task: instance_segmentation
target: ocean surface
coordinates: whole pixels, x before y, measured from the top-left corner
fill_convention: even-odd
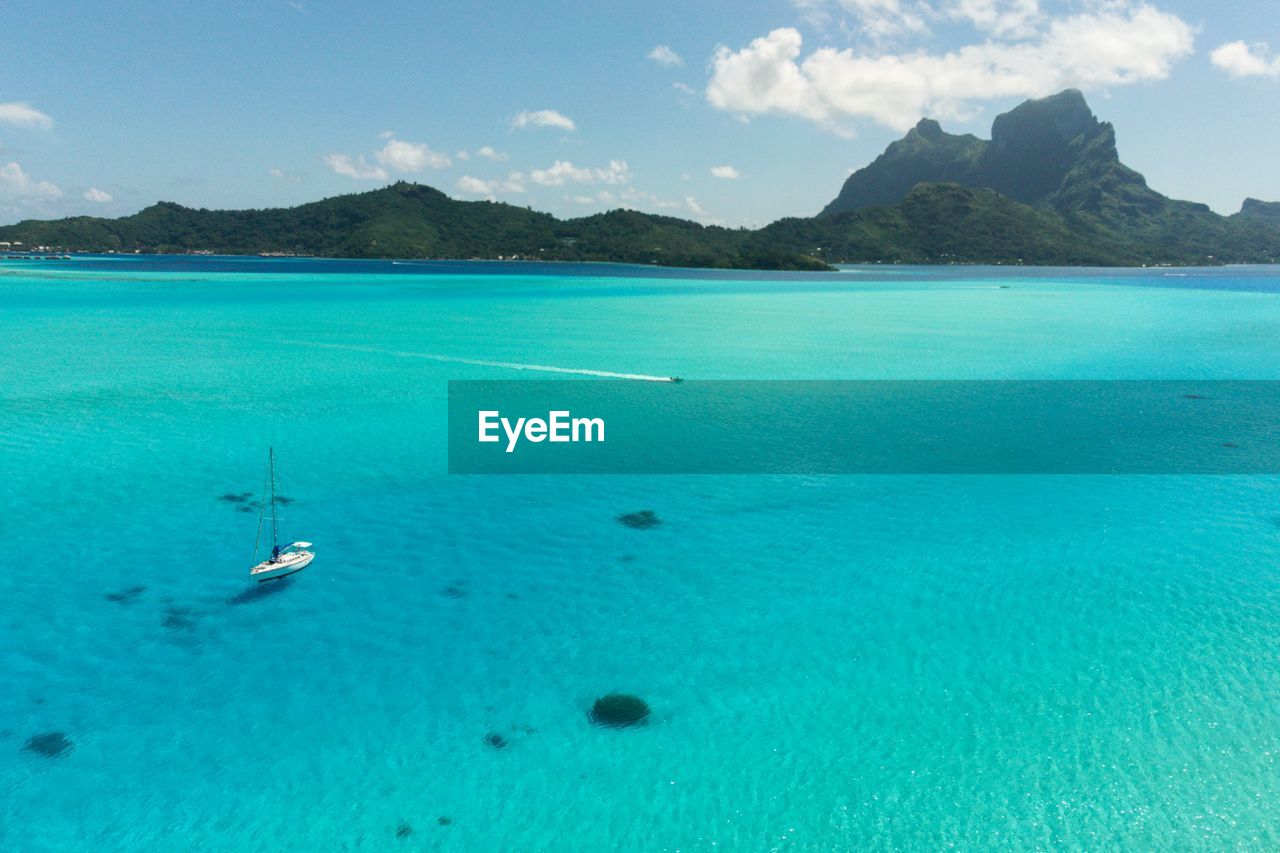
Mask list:
[[[704,379],[1280,379],[1280,268],[1123,271],[871,267],[802,276],[591,266],[119,257],[0,264],[0,849],[18,851],[203,850],[679,851],[1026,849],[1275,849],[1280,843],[1280,478],[1257,476],[766,476],[468,477],[446,475],[446,380],[565,377],[495,363]],[[255,588],[248,582],[268,445],[275,448],[287,508],[283,536],[315,542],[316,563],[293,579]],[[621,730],[590,725],[593,700],[615,690],[640,695],[653,709],[647,725]],[[616,517],[646,509],[662,523],[636,530]]]

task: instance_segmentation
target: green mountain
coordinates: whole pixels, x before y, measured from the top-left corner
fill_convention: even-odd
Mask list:
[[[0,242],[88,251],[282,253],[361,258],[517,258],[569,261],[607,261],[678,266],[773,269],[826,269],[828,263],[991,263],[1065,265],[1201,264],[1280,261],[1280,204],[1248,199],[1238,214],[1224,218],[1201,204],[1171,199],[1149,188],[1143,176],[1119,161],[1113,125],[1097,120],[1079,91],[1069,90],[1051,97],[1027,102],[995,119],[990,140],[946,133],[936,121],[926,119],[847,179],[838,196],[816,217],[783,219],[759,230],[729,229],[625,210],[566,220],[503,203],[457,201],[430,187],[402,182],[366,193],[341,196],[286,209],[227,211],[195,210],[165,201],[120,219],[77,217],[54,221],[26,221],[0,229]]]
[[[935,121],[923,120],[870,165],[854,173],[818,218],[835,218],[858,231],[863,221],[839,217],[881,206],[901,206],[920,183],[949,182],[970,188],[991,190],[1055,218],[1074,238],[1119,263],[1273,262],[1280,259],[1280,231],[1274,206],[1251,199],[1241,214],[1224,218],[1201,204],[1171,199],[1151,189],[1141,174],[1120,162],[1113,125],[1097,120],[1079,90],[1068,90],[1051,97],[1029,101],[994,119],[991,141],[945,133]],[[943,244],[925,245],[934,258],[942,259]],[[1015,243],[994,245],[1007,257]]]
[[[1240,211],[1232,217],[1280,228],[1280,202],[1266,202],[1251,198],[1246,198]]]
[[[899,202],[813,218],[779,220],[761,231],[769,243],[822,258],[853,263],[991,263],[1099,266],[1141,265],[1147,257],[1114,240],[1081,236],[1056,214],[1020,203],[990,189],[969,187],[954,183],[919,183]]]
[[[679,266],[781,269],[825,269],[827,265],[810,257],[757,244],[749,231],[704,226],[689,221],[622,210],[562,222],[551,215],[507,204],[457,201],[430,187],[402,182],[378,190],[331,198],[293,208],[233,211],[198,210],[163,201],[133,215],[115,219],[76,217],[53,221],[26,221],[0,229],[0,241],[100,252],[184,252],[210,250],[228,254],[283,253],[355,258],[483,258],[514,257],[569,261],[608,261]]]

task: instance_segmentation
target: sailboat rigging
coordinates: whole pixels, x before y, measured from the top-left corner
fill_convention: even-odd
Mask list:
[[[268,479],[267,488],[269,499],[263,503],[260,509],[257,535],[255,539],[254,559],[258,558],[265,518],[269,508],[271,525],[271,556],[249,569],[251,578],[259,582],[279,579],[300,571],[314,560],[315,554],[308,550],[313,545],[308,542],[293,542],[283,547],[279,545],[279,523],[277,506],[280,501],[276,492],[276,480],[273,448],[269,448]]]

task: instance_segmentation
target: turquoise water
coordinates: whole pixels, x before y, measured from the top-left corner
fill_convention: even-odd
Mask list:
[[[861,269],[821,277],[709,274],[596,267],[426,265],[143,258],[0,265],[0,848],[16,850],[711,850],[1257,848],[1280,844],[1280,480],[1263,477],[450,477],[443,472],[447,379],[563,378],[442,358],[700,378],[1280,379],[1280,271],[1262,268],[1141,272]],[[317,562],[294,580],[251,594],[245,580],[257,519],[220,495],[261,490],[266,445],[278,453],[289,535],[316,542]],[[610,690],[640,694],[654,710],[647,726],[615,731],[588,724],[590,702]],[[63,731],[75,746],[56,758],[23,748],[34,734]],[[615,516],[648,508],[664,521],[648,531],[624,527]]]

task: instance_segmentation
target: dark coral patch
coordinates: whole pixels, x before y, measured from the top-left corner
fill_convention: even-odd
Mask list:
[[[447,598],[459,599],[467,597],[468,593],[464,588],[456,585],[448,585],[440,589],[440,594]]]
[[[448,816],[441,816],[437,818],[437,824],[441,826],[450,826],[453,822],[452,818]]]
[[[1225,448],[1237,448],[1240,446],[1236,443],[1232,442],[1224,442],[1220,445]]]
[[[505,737],[499,733],[495,732],[488,732],[484,737],[484,743],[488,746],[495,749],[504,749],[509,743]]]
[[[277,495],[276,501],[282,505],[287,505],[295,501],[294,499],[285,496]]]
[[[1197,394],[1184,394],[1183,397],[1184,399],[1193,400],[1207,400],[1211,399],[1211,398]]]
[[[126,604],[130,603],[146,592],[147,587],[143,586],[134,586],[118,592],[109,593],[104,596],[106,600],[117,603]]]
[[[395,836],[401,839],[409,837],[413,834],[413,827],[406,822],[401,822],[396,829]]]
[[[608,727],[627,727],[642,724],[647,718],[650,712],[649,706],[641,698],[628,694],[609,694],[596,700],[588,715],[591,722],[596,725]]]
[[[181,631],[193,631],[196,627],[196,621],[190,608],[172,606],[167,609],[162,621],[162,625],[170,630]]]
[[[219,496],[218,500],[233,503],[243,503],[252,497],[253,492],[246,492],[242,493],[227,493]]]
[[[56,731],[37,734],[31,737],[23,747],[25,751],[33,752],[43,756],[52,758],[64,756],[74,749],[74,743],[62,732]]]
[[[651,510],[643,510],[641,511],[619,515],[617,519],[622,525],[635,529],[649,529],[662,524],[662,520]]]

